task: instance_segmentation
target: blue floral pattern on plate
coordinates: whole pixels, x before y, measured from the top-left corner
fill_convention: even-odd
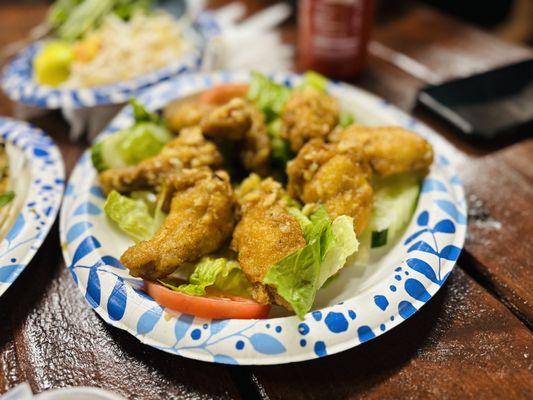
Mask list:
[[[4,293],[23,270],[30,261],[44,240],[56,217],[61,201],[64,185],[64,170],[61,155],[51,139],[39,129],[33,127],[26,123],[6,118],[0,117],[0,136],[4,142],[21,151],[25,158],[24,168],[29,168],[29,187],[23,200],[20,204],[20,211],[5,237],[0,243],[0,296]]]
[[[161,307],[141,290],[142,280],[131,277],[118,260],[122,251],[132,243],[106,219],[102,211],[103,199],[88,152],[83,155],[74,171],[66,192],[61,214],[61,240],[66,263],[80,291],[100,316],[109,323],[131,333],[144,343],[171,353],[205,361],[233,364],[278,364],[321,357],[351,348],[388,331],[412,315],[436,293],[450,274],[463,245],[466,228],[466,206],[462,185],[453,170],[453,149],[433,131],[375,96],[346,84],[330,82],[328,89],[331,94],[354,108],[372,124],[402,125],[431,140],[439,155],[424,183],[415,215],[403,235],[378,268],[379,276],[369,276],[352,297],[330,303],[309,313],[301,320],[294,316],[257,320],[208,320],[169,311]],[[140,101],[153,110],[161,108],[172,99],[193,94],[221,82],[244,82],[248,80],[248,73],[221,72],[180,77],[157,85],[141,94]],[[126,106],[99,138],[132,124],[132,109]],[[271,77],[292,86],[299,82],[300,76],[279,73]]]
[[[192,47],[180,60],[173,64],[130,80],[113,84],[90,88],[55,88],[38,84],[34,79],[32,61],[42,44],[40,41],[30,45],[18,54],[4,69],[0,80],[0,84],[5,92],[12,100],[26,105],[49,109],[91,107],[109,104],[119,104],[127,101],[132,97],[136,96],[138,92],[154,84],[184,73],[197,71],[201,67],[202,61],[202,53],[208,39],[218,33],[218,25],[212,13],[204,12],[198,18],[192,28],[186,31],[186,36],[191,43]]]

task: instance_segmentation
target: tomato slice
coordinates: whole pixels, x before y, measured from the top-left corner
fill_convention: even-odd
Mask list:
[[[266,318],[270,310],[270,305],[262,305],[250,299],[235,296],[215,297],[206,297],[194,296],[174,291],[159,284],[149,281],[145,281],[145,291],[160,305],[176,311],[204,318],[215,319],[259,319]]]
[[[200,95],[199,100],[202,103],[216,105],[222,105],[234,98],[240,97],[244,97],[248,90],[248,84],[234,83],[228,83],[215,86],[205,91]]]

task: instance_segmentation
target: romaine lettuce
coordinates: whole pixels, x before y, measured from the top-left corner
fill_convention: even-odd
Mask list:
[[[270,122],[267,126],[267,131],[269,136],[271,140],[271,146],[272,152],[271,154],[273,165],[280,168],[284,173],[286,164],[289,160],[293,158],[295,154],[290,148],[289,143],[283,138],[281,133],[282,127],[282,121],[279,117]]]
[[[170,133],[164,128],[159,125],[152,122],[141,122],[126,130],[129,131],[118,145],[118,152],[127,165],[135,165],[143,160],[156,155],[160,152],[164,145],[170,141],[172,137]]]
[[[281,84],[276,83],[263,74],[253,71],[251,75],[248,91],[246,97],[255,104],[257,108],[265,114],[268,132],[271,142],[273,167],[280,170],[284,176],[287,161],[293,158],[295,154],[290,148],[289,143],[281,136],[282,125],[282,121],[280,117],[284,106],[288,99],[293,89]],[[315,72],[309,71],[304,74],[303,81],[296,89],[311,88],[325,93],[328,81],[327,78]],[[345,115],[342,121],[348,124],[354,121],[349,115]]]
[[[132,127],[113,133],[91,147],[91,158],[94,166],[99,173],[110,168],[118,168],[130,165],[135,165],[143,160],[156,155],[160,152],[164,145],[172,139],[172,135],[169,130],[165,127],[161,117],[154,113],[149,112],[139,103],[135,100],[131,98],[130,102],[134,110],[135,123]]]
[[[117,223],[119,227],[137,242],[150,239],[161,225],[166,215],[156,209],[155,216],[151,214],[146,203],[140,199],[133,199],[122,195],[113,190],[108,196],[104,205],[104,212],[110,219]]]
[[[347,258],[356,252],[359,244],[353,228],[353,219],[345,215],[337,217],[332,223],[329,234],[329,238],[323,257],[320,271],[319,288],[331,277],[335,275],[345,265]]]
[[[256,72],[252,72],[250,80],[249,89],[246,96],[248,100],[254,102],[259,109],[264,112],[268,123],[277,118],[281,113],[282,109],[290,94],[291,89],[283,85],[276,83],[261,73]]]
[[[278,294],[290,304],[297,315],[301,318],[311,309],[317,292],[327,279],[337,273],[344,265],[347,258],[357,250],[358,244],[353,228],[353,219],[347,216],[339,216],[332,222],[325,208],[321,207],[308,218],[296,208],[291,208],[290,213],[297,218],[302,228],[307,245],[286,257],[271,267],[263,280],[264,283],[276,288]]]
[[[326,92],[328,81],[326,77],[316,72],[312,71],[308,71],[304,74],[303,81],[301,87],[307,88],[310,87],[315,89],[321,92]]]
[[[355,122],[355,117],[349,112],[344,110],[340,112],[339,119],[339,126],[343,128],[345,128],[351,125]]]
[[[251,291],[251,285],[240,267],[239,262],[221,257],[217,258],[209,257],[203,257],[196,265],[193,271],[189,277],[189,283],[176,286],[164,280],[160,282],[171,289],[180,292],[195,296],[204,296],[208,287],[215,289],[224,293],[245,297],[250,297]]]
[[[1,194],[0,197],[0,208],[4,207],[6,205],[12,201],[15,197],[15,192],[13,191],[8,191],[6,192]]]
[[[265,113],[268,123],[279,117],[285,104],[293,89],[284,85],[275,82],[259,72],[253,71],[250,78],[249,89],[246,96],[248,100],[254,102],[259,109]],[[327,78],[313,71],[305,72],[301,85],[296,89],[305,88],[312,88],[321,92],[325,92],[327,87],[328,82]]]
[[[136,123],[143,122],[152,122],[161,125],[165,125],[162,117],[156,113],[148,111],[143,105],[134,98],[130,98],[129,102],[133,109],[133,115]]]

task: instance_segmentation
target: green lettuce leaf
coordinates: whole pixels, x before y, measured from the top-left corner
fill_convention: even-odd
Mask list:
[[[345,128],[351,125],[355,122],[355,117],[349,112],[345,110],[340,112],[339,119],[339,126],[343,128]]]
[[[326,92],[328,81],[326,77],[316,72],[312,71],[307,71],[304,75],[302,84],[300,87],[306,88],[309,87],[313,88],[321,92]]]
[[[74,6],[68,6],[68,15],[62,16],[58,20],[63,20],[57,28],[57,34],[61,39],[72,41],[82,36],[87,32],[96,27],[103,18],[112,11],[114,0],[85,0]]]
[[[295,313],[302,319],[309,309],[311,308],[318,290],[318,278],[320,274],[320,246],[316,244],[318,241],[313,244],[309,244],[286,257],[271,267],[264,278],[262,282],[276,288],[278,294],[288,302],[292,307]]]
[[[256,71],[252,71],[249,85],[249,89],[246,96],[248,100],[254,102],[259,109],[265,113],[268,123],[279,117],[285,104],[293,89],[273,81],[266,76]],[[327,78],[313,71],[309,71],[304,74],[303,81],[297,89],[306,88],[312,88],[325,93],[328,82]]]
[[[141,122],[126,130],[129,131],[118,145],[118,153],[127,165],[135,165],[143,160],[154,156],[158,154],[166,143],[170,141],[172,137],[168,130],[153,122]]]
[[[363,267],[368,265],[370,259],[371,251],[371,242],[372,232],[368,227],[358,238],[359,244],[357,252],[351,259],[351,265],[358,267]]]
[[[173,290],[195,296],[206,296],[206,288],[210,287],[225,293],[231,294],[243,297],[250,297],[251,291],[251,285],[237,261],[231,260],[224,258],[203,257],[196,265],[192,273],[189,277],[189,283],[176,286],[164,280],[160,282]]]
[[[269,136],[271,140],[271,147],[272,151],[271,156],[272,162],[274,167],[277,167],[284,172],[285,172],[286,163],[295,156],[294,152],[290,148],[289,144],[282,136],[282,121],[279,117],[270,122],[267,126],[267,131]]]
[[[308,218],[302,212],[295,208],[290,208],[289,211],[300,223],[307,243],[304,247],[291,254],[271,267],[263,280],[264,283],[276,288],[278,294],[290,304],[297,315],[301,318],[310,310],[314,302],[317,292],[328,279],[339,271],[344,265],[347,258],[357,250],[358,244],[353,228],[353,220],[347,216],[339,216],[332,222],[325,208],[321,207]]]
[[[248,100],[252,101],[265,115],[268,123],[277,118],[281,113],[282,109],[290,94],[291,89],[283,85],[274,82],[264,75],[258,72],[253,71],[250,78],[249,89],[246,96]]]
[[[47,18],[48,22],[56,29],[58,35],[64,39],[73,40],[82,36],[87,32],[97,28],[108,14],[112,12],[124,20],[130,19],[138,11],[147,12],[154,1],[148,0],[56,0],[52,5]]]
[[[306,236],[305,237],[305,232],[309,229],[312,224],[311,220],[302,212],[300,208],[296,207],[289,207],[288,210],[289,214],[290,214],[295,218],[296,218],[300,225],[304,233],[304,237],[306,238],[306,242],[308,242],[308,240]]]
[[[1,208],[10,203],[15,197],[15,192],[13,191],[8,191],[0,195],[0,208]]]
[[[135,123],[130,127],[113,133],[91,147],[91,157],[93,165],[99,172],[112,168],[119,168],[131,165],[135,165],[147,158],[153,157],[159,153],[165,144],[167,144],[174,137],[166,127],[163,120],[158,114],[147,111],[144,106],[133,98],[129,100],[133,110]]]
[[[359,244],[353,228],[353,219],[345,215],[336,218],[331,225],[331,228],[328,232],[329,236],[323,258],[320,272],[319,283],[319,287],[322,287],[329,278],[336,275],[345,264],[348,257],[355,253],[358,249]]]
[[[282,121],[280,117],[284,106],[290,95],[293,89],[281,84],[276,83],[263,74],[253,71],[251,75],[248,92],[246,98],[255,104],[257,108],[265,114],[267,123],[267,129],[271,142],[273,167],[284,172],[287,161],[293,158],[295,154],[290,148],[289,143],[281,137],[282,125]],[[310,71],[304,74],[304,78],[302,83],[297,89],[309,87],[313,88],[322,92],[326,92],[327,82],[327,78],[315,72]]]
[[[133,109],[133,113],[134,117],[136,123],[143,122],[150,122],[161,125],[165,125],[162,117],[156,113],[151,112],[146,109],[141,103],[134,98],[130,98],[129,102]]]
[[[160,211],[160,206],[158,206],[154,216],[149,211],[148,205],[142,199],[133,199],[122,195],[113,190],[108,196],[104,205],[104,212],[110,219],[117,223],[119,227],[137,242],[150,239],[161,225],[166,215]]]

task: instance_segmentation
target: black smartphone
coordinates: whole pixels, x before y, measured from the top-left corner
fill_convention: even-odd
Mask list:
[[[505,136],[531,136],[533,132],[533,58],[522,62],[509,65],[465,78],[453,80],[436,85],[431,85],[424,88],[418,93],[417,102],[424,108],[428,109],[457,128],[462,134],[473,137],[488,139],[501,139]]]

